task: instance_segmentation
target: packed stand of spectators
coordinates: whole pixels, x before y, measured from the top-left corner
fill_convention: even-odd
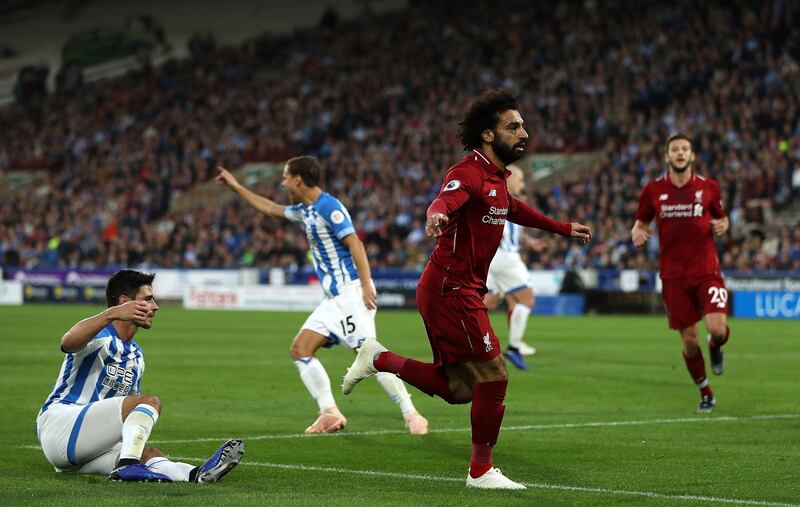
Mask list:
[[[286,267],[307,264],[305,238],[295,225],[263,218],[244,205],[211,203],[186,210],[174,210],[175,197],[212,178],[218,163],[232,169],[250,161],[281,161],[296,154],[316,154],[323,163],[323,188],[340,198],[350,210],[374,267],[422,268],[433,242],[424,238],[424,210],[437,193],[443,172],[463,154],[455,136],[457,119],[466,100],[486,87],[509,87],[519,93],[531,153],[595,151],[600,155],[587,173],[558,175],[555,182],[534,185],[528,196],[543,211],[564,220],[577,219],[593,226],[596,238],[587,247],[549,236],[541,251],[526,252],[531,267],[657,267],[655,239],[642,251],[633,250],[629,237],[642,185],[663,172],[662,143],[669,133],[680,131],[695,137],[696,171],[719,180],[733,227],[719,247],[725,270],[800,269],[800,224],[779,225],[773,214],[796,201],[800,188],[800,12],[793,2],[670,3],[646,2],[637,8],[588,0],[560,2],[553,7],[527,2],[412,1],[409,10],[342,23],[330,11],[319,26],[282,37],[264,36],[236,48],[217,48],[211,36],[203,35],[190,43],[192,58],[134,72],[117,79],[65,88],[51,96],[0,110],[0,169],[48,168],[49,182],[36,197],[17,195],[0,203],[0,259],[5,266]],[[256,190],[284,202],[276,177]]]

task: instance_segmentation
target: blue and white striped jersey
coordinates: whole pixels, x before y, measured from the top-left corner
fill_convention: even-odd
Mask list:
[[[506,220],[501,241],[499,245],[499,249],[511,252],[519,252],[521,238],[523,231],[523,227]]]
[[[132,394],[141,394],[141,378],[145,365],[142,350],[134,340],[122,341],[112,323],[105,327],[79,351],[66,354],[53,391],[41,409],[40,414],[46,411],[52,404],[59,403],[73,405],[85,405],[98,400]]]
[[[359,279],[358,273],[349,250],[341,240],[355,232],[349,213],[340,201],[326,192],[322,192],[318,199],[310,207],[302,203],[285,207],[285,215],[288,220],[303,224],[311,250],[314,267],[326,294],[331,297],[339,295],[343,285]]]

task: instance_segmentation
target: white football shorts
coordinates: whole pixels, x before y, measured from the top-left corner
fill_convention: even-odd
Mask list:
[[[120,450],[122,437],[122,413],[123,395],[82,405],[70,405],[55,403],[37,418],[37,431],[39,440],[46,457],[57,471],[96,474],[110,474],[113,470]]]
[[[518,252],[511,252],[498,249],[490,265],[487,280],[487,287],[490,293],[495,294],[499,294],[502,298],[506,295],[527,287],[531,287],[529,281],[529,272]]]
[[[376,311],[367,309],[363,301],[361,284],[358,280],[343,286],[339,296],[325,298],[307,319],[301,328],[313,331],[329,338],[330,342],[326,347],[332,346],[340,343],[351,349],[358,348],[360,340],[376,337],[375,317]]]

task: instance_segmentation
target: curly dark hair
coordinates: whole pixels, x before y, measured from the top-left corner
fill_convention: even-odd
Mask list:
[[[494,129],[499,121],[499,115],[506,110],[518,110],[518,101],[511,91],[506,89],[487,89],[478,96],[470,100],[465,109],[462,118],[459,124],[458,137],[466,151],[481,147],[483,141],[481,135],[486,130]]]
[[[119,297],[124,295],[132,299],[136,297],[140,287],[144,285],[151,285],[156,274],[148,274],[133,270],[128,269],[124,269],[114,273],[107,283],[106,290],[106,300],[108,307],[119,305]]]

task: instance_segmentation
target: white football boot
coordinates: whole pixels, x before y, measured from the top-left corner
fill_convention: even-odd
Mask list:
[[[518,347],[516,347],[520,354],[524,356],[530,356],[535,354],[537,350],[533,347],[522,341],[521,340]]]
[[[478,478],[472,478],[468,472],[466,483],[467,487],[471,487],[485,489],[528,489],[524,485],[513,481],[504,476],[498,468],[492,467],[488,471]]]
[[[343,382],[341,386],[343,394],[347,395],[351,393],[357,383],[377,373],[377,369],[373,365],[374,356],[388,350],[374,338],[367,338],[362,344],[353,363],[348,369],[343,378]]]

